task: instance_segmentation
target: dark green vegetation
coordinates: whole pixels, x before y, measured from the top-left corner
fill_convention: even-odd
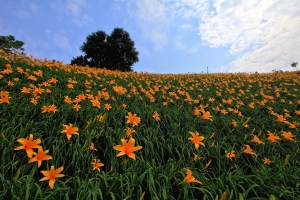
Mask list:
[[[101,68],[105,68],[109,70],[118,70],[123,72],[127,72],[132,71],[132,65],[138,61],[138,53],[134,47],[134,43],[131,39],[128,32],[125,31],[121,28],[115,28],[109,36],[104,31],[98,31],[87,36],[86,42],[84,42],[80,49],[84,54],[75,58],[71,59],[71,64],[76,64],[81,66],[85,66],[87,65],[91,67]]]
[[[0,49],[1,49],[7,52],[18,51],[24,51],[24,48],[22,47],[24,44],[24,42],[23,41],[15,40],[15,37],[11,35],[7,36],[0,36]]]
[[[178,199],[221,199],[222,195],[228,199],[275,199],[296,200],[300,199],[299,119],[300,101],[299,90],[300,78],[296,73],[242,74],[205,74],[161,75],[144,73],[120,72],[64,65],[51,61],[45,61],[29,58],[21,54],[13,55],[0,52],[0,125],[1,129],[0,148],[1,155],[0,166],[0,199],[126,199],[131,200],[148,199],[167,200]],[[28,138],[31,133],[35,139],[40,138],[43,149],[48,150],[53,159],[46,161],[38,169],[36,161],[29,164],[25,150],[13,150],[21,144],[15,141],[20,138]],[[142,148],[135,152],[136,160],[130,159],[127,155],[116,157],[118,152],[112,148],[121,143],[127,128],[133,128],[136,132],[131,135]],[[53,189],[49,188],[48,181],[38,182],[43,177],[41,170],[49,170],[51,166],[64,167],[62,173],[66,176],[57,178]],[[62,133],[63,125],[70,123],[79,128],[78,135],[72,135],[70,140]],[[188,132],[197,132],[205,138],[197,151],[194,144],[188,139],[192,135]],[[125,118],[130,112],[141,118],[141,122],[134,128]],[[204,184],[184,182],[187,171],[183,168],[191,169],[194,177]],[[195,115],[195,110],[202,109],[209,111],[214,121],[202,119],[202,113]],[[105,165],[98,171],[93,171],[91,163],[96,157]],[[42,113],[44,106],[55,105],[58,111]],[[250,145],[257,156],[244,153],[245,144]],[[100,109],[93,106],[88,96],[101,102]],[[275,142],[269,140],[268,131],[281,138]],[[295,140],[289,140],[284,137],[284,132],[291,132]],[[236,156],[230,159],[225,156],[231,150],[235,151]],[[264,144],[251,142],[255,134]],[[71,104],[65,103],[65,95],[73,99]],[[156,121],[153,117],[155,111],[159,114],[160,120]],[[95,144],[96,151],[89,149],[91,142]],[[271,164],[264,164],[264,158],[271,159]],[[20,92],[25,88],[31,88],[30,93]],[[99,115],[107,118],[101,122],[97,120]],[[82,107],[77,111],[72,107],[77,104]],[[277,121],[281,115],[285,118],[284,122]],[[116,90],[116,86],[124,88],[123,92]],[[79,101],[79,95],[85,95],[85,99]],[[112,108],[108,111],[104,104],[109,104]],[[36,104],[31,103],[32,98],[36,100]],[[40,94],[38,88],[44,89]],[[198,157],[194,161],[194,153]],[[53,79],[59,81],[54,84]],[[235,127],[233,121],[238,122]]]

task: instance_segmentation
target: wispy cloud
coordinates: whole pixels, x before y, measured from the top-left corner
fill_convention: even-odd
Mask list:
[[[132,17],[141,29],[146,40],[151,41],[154,45],[154,49],[158,51],[163,51],[166,46],[172,42],[174,47],[178,49],[190,52],[196,52],[204,45],[214,48],[224,47],[229,47],[229,53],[236,58],[227,65],[222,67],[222,71],[270,71],[277,68],[284,69],[288,69],[287,64],[293,61],[299,57],[300,47],[296,41],[300,41],[300,8],[297,1],[291,0],[284,1],[276,0],[264,0],[242,1],[234,0],[230,1],[218,0],[182,0],[178,1],[158,0],[142,0],[138,1],[132,1],[129,5]],[[192,45],[185,38],[192,33],[196,27],[199,37],[199,41],[195,41]]]
[[[227,65],[222,67],[223,71],[237,72],[238,71],[248,71],[269,72],[274,69],[290,70],[289,64],[299,56],[300,46],[294,41],[300,41],[300,16],[294,14],[300,11],[295,1],[249,1],[241,3],[233,1],[227,2],[220,1],[214,4],[215,12],[205,18],[199,26],[199,33],[204,43],[212,47],[230,46],[230,54],[236,55],[236,59]]]
[[[71,16],[71,20],[78,26],[80,27],[89,25],[93,20],[87,13],[83,11],[86,6],[87,6],[86,1],[82,0],[69,0],[66,5],[66,9],[68,14]]]
[[[165,45],[167,45],[169,41],[168,36],[168,28],[170,24],[172,16],[167,6],[162,2],[158,0],[141,0],[139,1],[133,1],[129,2],[128,7],[128,11],[131,17],[131,18],[135,20],[138,26],[142,31],[143,35],[146,40],[150,40],[154,45],[153,48],[157,51],[163,51]]]
[[[56,33],[53,36],[53,38],[54,44],[63,49],[68,50],[71,52],[72,50],[70,43],[67,37],[63,35]]]

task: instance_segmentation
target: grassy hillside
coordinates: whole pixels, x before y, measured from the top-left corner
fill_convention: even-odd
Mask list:
[[[288,73],[246,74],[188,74],[176,75],[170,74],[126,73],[76,66],[64,65],[59,62],[38,59],[19,53],[7,54],[0,49],[0,122],[1,128],[0,149],[2,153],[0,163],[0,199],[159,199],[300,199],[300,155],[299,134],[300,96],[300,76],[293,72]]]

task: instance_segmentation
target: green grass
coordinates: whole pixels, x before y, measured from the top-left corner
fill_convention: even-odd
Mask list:
[[[19,54],[7,54],[0,52],[0,92],[9,92],[9,103],[0,101],[0,122],[1,128],[0,149],[2,153],[0,163],[0,199],[158,199],[271,199],[300,199],[299,119],[300,101],[300,76],[295,73],[238,74],[200,74],[164,75],[144,73],[125,73],[64,65],[45,60],[40,60]],[[38,168],[36,162],[29,163],[25,150],[13,150],[21,144],[15,141],[20,138],[28,138],[31,133],[35,139],[40,138],[43,149],[48,150],[53,159],[46,161]],[[113,147],[120,144],[127,128],[133,128],[136,132],[131,135],[136,141],[135,145],[144,147],[136,152],[136,161],[126,155],[117,157],[118,152]],[[81,107],[77,112],[73,107],[74,103],[69,104],[64,101],[67,95],[73,100],[81,94],[102,95],[100,108],[94,107],[88,98],[79,102]],[[64,177],[56,179],[53,190],[49,186],[48,181],[38,181],[43,177],[42,170],[49,170],[52,165],[56,168],[63,166]],[[37,105],[30,103],[33,93],[27,94],[21,92],[22,87],[42,87],[44,91],[37,100]],[[62,134],[63,126],[70,123],[79,128],[78,135],[72,135],[71,139],[67,140],[66,134]],[[188,132],[197,132],[205,138],[197,151],[194,144],[188,139],[192,135]],[[194,110],[202,107],[212,115],[213,121],[201,119],[202,113],[194,116]],[[133,127],[125,118],[130,111],[142,120],[138,125]],[[186,172],[185,168],[190,169],[194,177],[203,184],[185,182]],[[104,166],[100,168],[100,172],[93,170],[91,163],[95,158],[100,159]],[[43,106],[56,105],[58,112],[42,113]],[[267,130],[279,136],[280,140],[276,142],[268,141]],[[291,132],[294,136],[295,142],[283,138],[282,132]],[[114,91],[114,86],[121,86],[128,91],[124,94],[119,94]],[[250,146],[257,156],[243,153],[246,144]],[[235,151],[236,156],[231,160],[224,155],[231,150]],[[276,122],[278,114],[285,116],[287,123]],[[264,144],[250,142],[256,134]],[[97,116],[106,114],[105,122],[97,121]],[[152,117],[156,110],[161,120],[157,121]],[[76,80],[73,90],[67,87],[72,81]],[[263,163],[264,157],[272,160],[269,165]],[[91,142],[95,144],[96,151],[89,150]],[[27,78],[31,75],[36,76],[36,82]],[[58,83],[48,83],[51,78],[57,79]],[[112,107],[109,111],[105,109],[106,102]],[[28,73],[18,73],[18,67]],[[105,100],[103,93],[109,94],[109,98]],[[254,101],[254,109],[247,106]],[[248,127],[243,126],[249,117]],[[233,126],[232,120],[237,121],[237,126]],[[42,76],[37,75],[38,70],[42,71]],[[46,89],[50,89],[52,93],[45,93]],[[294,124],[296,128],[289,128],[290,124]],[[238,116],[236,112],[241,112],[243,116]],[[232,99],[231,104],[224,100]],[[47,81],[49,86],[41,85]],[[9,80],[15,85],[9,86]],[[194,160],[194,153],[199,157]],[[223,109],[229,113],[222,114]],[[216,101],[208,101],[211,97]],[[231,112],[229,108],[237,110]]]

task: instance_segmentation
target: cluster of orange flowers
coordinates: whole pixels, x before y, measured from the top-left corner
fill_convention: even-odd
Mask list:
[[[42,146],[38,145],[41,143],[41,139],[39,139],[33,140],[33,136],[34,135],[30,134],[29,139],[21,138],[16,141],[22,144],[21,146],[15,148],[14,150],[20,150],[24,149],[26,151],[27,155],[30,159],[29,158],[29,163],[36,162],[38,163],[38,168],[39,168],[44,160],[48,160],[52,159],[52,156],[47,155],[49,151],[48,150],[44,151],[43,150]],[[63,171],[63,166],[60,167],[55,170],[53,165],[50,170],[42,170],[41,173],[46,177],[44,177],[38,181],[42,181],[49,180],[49,184],[50,188],[54,188],[55,179],[58,178],[65,176],[65,175],[59,173]],[[33,149],[38,149],[38,152],[34,152]]]
[[[28,65],[45,66],[55,70],[62,70],[67,73],[73,72],[77,74],[86,74],[89,78],[93,77],[101,82],[100,87],[104,87],[105,83],[111,85],[114,92],[118,95],[126,95],[129,100],[132,96],[130,95],[139,95],[139,99],[143,100],[142,94],[146,96],[152,104],[155,102],[154,95],[161,91],[162,105],[166,106],[170,104],[175,104],[177,100],[183,99],[186,104],[197,104],[200,106],[193,110],[193,114],[200,117],[203,120],[213,121],[218,111],[223,115],[228,115],[232,113],[240,118],[244,117],[239,108],[245,106],[240,97],[244,97],[250,101],[246,106],[251,109],[261,106],[265,106],[269,102],[274,103],[276,98],[280,98],[280,91],[289,96],[295,97],[295,94],[283,87],[281,88],[265,85],[264,80],[255,75],[241,74],[234,79],[232,74],[223,75],[217,74],[208,76],[203,74],[198,80],[199,75],[195,75],[193,80],[190,75],[182,75],[181,78],[177,78],[173,75],[155,75],[155,78],[147,73],[143,74],[127,73],[115,72],[102,69],[84,68],[78,66],[64,65],[60,62],[58,62],[36,59],[17,53],[18,56],[6,55],[1,55],[4,51],[0,51],[1,57],[7,60],[26,60]],[[64,102],[72,105],[77,112],[81,107],[80,103],[87,98],[96,109],[101,107],[100,99],[115,101],[115,97],[111,96],[104,88],[96,94],[91,94],[92,87],[98,85],[91,79],[84,82],[87,94],[79,94],[73,100],[69,96],[65,96]],[[141,146],[135,146],[135,139],[131,136],[136,132],[133,127],[138,126],[141,121],[140,117],[129,112],[126,123],[133,125],[125,129],[125,137],[121,139],[122,145],[113,146],[115,150],[120,151],[117,156],[126,155],[135,160],[136,158],[133,152],[141,149]],[[52,92],[49,87],[56,84],[59,80],[52,78],[37,85],[32,84],[28,87],[22,87],[21,93],[31,95],[30,103],[36,105],[38,100],[42,94],[49,94]],[[289,129],[294,129],[299,126],[299,122],[295,121],[291,122],[287,120],[291,115],[287,109],[283,110],[284,114],[280,115],[276,113],[269,106],[270,114],[276,116],[275,122],[287,124]],[[36,70],[32,72],[28,69],[23,69],[17,66],[16,71],[20,74],[24,75],[31,84],[35,82],[44,75],[42,70]],[[276,135],[268,131],[266,140],[273,142],[277,142],[281,139],[280,134],[285,140],[295,141],[294,136],[290,131],[283,131]],[[117,86],[115,80],[106,80],[105,76],[126,78],[131,77],[137,80],[137,87],[130,82],[127,89],[122,86]],[[189,94],[189,91],[197,90],[199,92],[211,90],[210,85],[214,85],[216,91],[212,94],[216,98],[199,96],[194,97]],[[203,142],[205,138],[196,132],[188,132],[192,135],[189,139],[195,146],[197,151],[200,145],[205,146]],[[68,141],[74,133],[78,135],[78,128],[70,124],[68,125],[63,125],[66,129],[61,132],[66,134]],[[0,91],[0,104],[5,103],[9,104],[10,95],[8,91]],[[58,112],[57,107],[54,104],[42,106],[42,113]],[[10,64],[7,64],[5,69],[0,72],[0,79],[9,74],[13,73],[13,69]],[[75,78],[69,78],[66,87],[70,89],[76,89],[78,82]],[[105,166],[97,158],[92,162],[93,170],[100,171],[100,167]],[[256,94],[251,93],[252,83],[258,83],[260,87],[265,89]],[[194,178],[191,171],[187,169],[187,173],[186,182],[193,182],[202,183]],[[258,155],[251,149],[250,145],[245,144],[245,149],[243,153],[256,156]],[[231,150],[224,155],[231,160],[236,156],[235,151]],[[7,86],[11,88],[15,83],[19,81],[19,77],[7,82]],[[259,135],[254,136],[251,142],[261,144],[265,143],[259,139]],[[97,121],[104,123],[106,119],[106,114],[97,116]],[[160,114],[155,110],[152,117],[159,123],[160,118]],[[225,93],[231,96],[217,103],[216,99],[221,97]],[[32,152],[32,155],[44,154],[44,158],[48,152],[38,149],[38,152]],[[274,81],[272,75],[266,75],[265,82],[270,82]],[[241,126],[248,129],[250,117]],[[106,110],[113,109],[111,105],[107,103],[104,106]],[[292,83],[282,83],[281,86],[290,86],[287,84],[295,84],[300,83],[295,81]],[[212,116],[207,108],[211,105],[211,110],[216,111]],[[232,119],[232,124],[234,127],[238,126],[238,122]],[[92,142],[89,150],[97,150]],[[272,162],[267,158],[263,158],[265,164]],[[165,85],[160,85],[166,78],[169,82]],[[290,105],[297,103],[299,106],[300,100],[296,102],[286,102]],[[31,158],[31,162],[37,161],[40,167],[42,161],[35,160]],[[300,109],[293,112],[298,116],[300,115]],[[145,87],[138,80],[145,80]],[[281,97],[280,102],[285,104],[285,99]],[[274,90],[275,94],[264,94]],[[52,181],[50,187],[53,188],[54,182],[51,178]],[[246,88],[244,82],[248,82],[248,88]],[[179,83],[179,87],[174,87],[175,83]],[[264,100],[257,100],[257,97],[262,97]],[[122,108],[126,108],[127,104],[122,104]],[[99,77],[98,74],[103,74],[104,77]],[[206,105],[199,104],[206,101]],[[231,106],[226,109],[224,105]],[[18,140],[25,142],[24,138]],[[295,88],[293,92],[299,92]],[[55,169],[51,167],[52,172]],[[86,128],[91,124],[89,123]]]

